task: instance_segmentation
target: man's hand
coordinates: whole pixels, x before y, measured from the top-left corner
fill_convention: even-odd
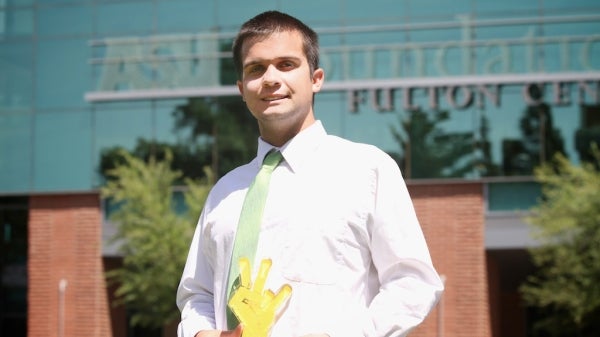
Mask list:
[[[280,305],[288,299],[292,290],[290,286],[286,284],[276,294],[269,290],[264,290],[265,283],[272,263],[270,259],[266,259],[261,262],[260,268],[258,274],[254,283],[251,282],[251,269],[249,260],[243,257],[240,261],[240,285],[235,291],[229,302],[229,307],[243,325],[244,335],[248,337],[268,337],[269,331],[275,320],[276,312]]]

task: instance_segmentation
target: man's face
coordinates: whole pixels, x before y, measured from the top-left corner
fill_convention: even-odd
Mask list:
[[[314,119],[312,107],[313,94],[320,90],[323,80],[323,72],[320,68],[311,73],[307,60],[303,50],[303,42],[300,33],[292,30],[273,34],[264,39],[245,41],[242,50],[242,80],[237,83],[240,91],[250,111],[258,121],[261,133],[267,129],[287,129],[291,128],[302,129],[310,124]]]

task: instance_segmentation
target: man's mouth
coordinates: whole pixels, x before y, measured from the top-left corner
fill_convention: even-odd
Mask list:
[[[290,97],[286,95],[281,95],[283,96],[271,96],[262,98],[263,101],[271,102],[280,100],[285,99]]]

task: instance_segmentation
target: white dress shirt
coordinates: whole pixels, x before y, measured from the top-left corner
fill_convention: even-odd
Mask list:
[[[292,286],[292,295],[272,329],[270,337],[297,337],[312,333],[325,333],[333,337],[383,337],[404,335],[421,322],[435,305],[443,290],[443,285],[434,267],[408,192],[397,164],[384,152],[373,146],[351,142],[327,133],[318,121],[280,148],[285,160],[273,171],[253,268],[257,268],[263,258],[271,258],[273,263],[265,288],[276,292],[284,283]],[[272,146],[259,139],[257,158],[231,171],[218,181],[210,193],[196,229],[177,295],[177,303],[183,315],[178,328],[178,337],[192,337],[202,329],[226,329],[226,286],[233,244],[241,208],[248,187],[259,170],[261,161]]]

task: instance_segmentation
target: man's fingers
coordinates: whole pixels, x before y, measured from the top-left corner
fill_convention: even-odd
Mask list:
[[[240,337],[243,333],[243,326],[244,325],[240,324],[235,328],[237,329],[233,330],[233,335],[229,337]]]
[[[220,337],[239,337],[241,336],[243,332],[243,328],[242,324],[239,324],[234,330],[226,331],[228,330],[223,330],[220,335]]]

